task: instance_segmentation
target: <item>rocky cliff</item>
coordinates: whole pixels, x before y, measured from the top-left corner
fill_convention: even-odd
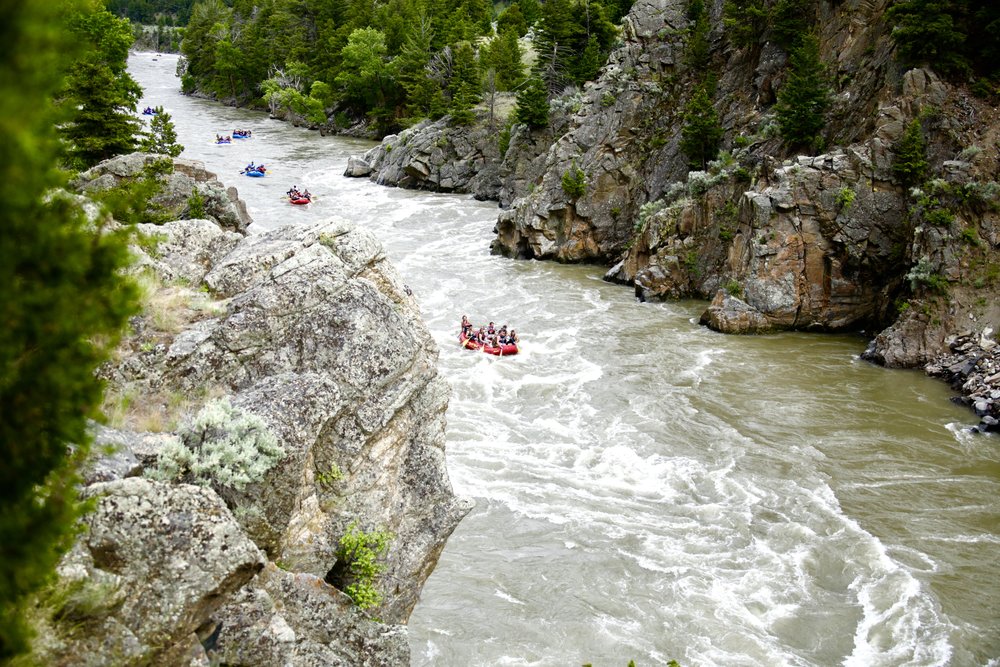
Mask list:
[[[436,371],[437,350],[415,303],[374,237],[338,219],[245,237],[201,218],[140,227],[136,267],[147,304],[114,358],[101,372],[108,383],[108,412],[113,426],[98,429],[99,456],[87,468],[85,493],[97,503],[82,537],[60,567],[59,590],[68,590],[70,602],[54,612],[37,657],[46,664],[406,665],[410,661],[404,625],[449,535],[472,504],[453,496],[444,461],[444,416],[450,389]],[[386,549],[375,549],[365,612],[345,592],[362,577],[351,567],[358,555],[345,547],[345,536],[381,535]]]
[[[803,156],[782,142],[776,112],[777,93],[789,80],[788,52],[770,40],[737,47],[723,21],[723,1],[706,2],[707,26],[700,64],[693,56],[695,28],[688,0],[637,0],[623,23],[622,42],[594,82],[556,102],[571,113],[562,126],[534,135],[519,127],[496,175],[501,207],[492,251],[512,257],[602,263],[611,266],[606,279],[632,286],[640,299],[713,298],[701,321],[708,326],[729,333],[756,333],[783,329],[871,331],[875,339],[865,358],[891,366],[921,366],[946,353],[957,338],[1000,329],[1000,116],[993,103],[970,94],[969,87],[944,80],[928,69],[908,69],[898,65],[887,12],[891,0],[854,0],[808,3],[831,90],[831,105],[821,137],[827,149]],[[722,128],[721,153],[700,170],[692,170],[681,146],[690,99],[705,81],[711,83],[711,104]],[[916,189],[894,167],[906,128],[917,120],[926,141],[927,174]]]

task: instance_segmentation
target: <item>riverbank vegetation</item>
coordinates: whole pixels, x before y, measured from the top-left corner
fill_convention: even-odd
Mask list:
[[[525,85],[529,61],[551,95],[594,78],[617,38],[617,23],[630,6],[631,0],[519,0],[495,6],[486,0],[394,0],[376,5],[358,0],[235,0],[230,8],[220,0],[204,0],[194,5],[181,48],[184,57],[182,87],[186,93],[208,95],[237,105],[268,108],[272,114],[296,117],[311,125],[332,121],[338,130],[364,121],[384,133],[406,127],[422,119],[449,116],[457,123],[471,122],[471,110],[485,93],[520,90]]]

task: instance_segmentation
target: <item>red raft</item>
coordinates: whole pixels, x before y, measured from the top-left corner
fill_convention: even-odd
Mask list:
[[[508,356],[518,354],[518,346],[515,344],[508,344],[496,346],[486,345],[482,345],[477,341],[467,338],[463,332],[459,336],[460,345],[464,348],[469,350],[478,351],[498,356]]]
[[[311,203],[311,199],[304,197],[298,197],[294,198],[289,198],[290,203],[294,205],[305,205]]]

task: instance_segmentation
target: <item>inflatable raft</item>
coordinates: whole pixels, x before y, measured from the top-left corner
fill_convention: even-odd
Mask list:
[[[482,345],[477,341],[467,338],[463,332],[459,337],[459,342],[462,347],[469,350],[478,351],[498,356],[509,356],[518,354],[518,346],[515,344],[509,344],[496,346],[486,345]]]

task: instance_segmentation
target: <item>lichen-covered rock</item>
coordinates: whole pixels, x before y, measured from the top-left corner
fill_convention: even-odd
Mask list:
[[[163,280],[172,282],[181,280],[194,284],[199,284],[207,272],[243,239],[243,235],[223,229],[214,221],[203,219],[169,221],[163,225],[141,224],[136,226],[137,232],[148,239],[148,250],[142,253],[139,265],[149,265]]]
[[[227,229],[244,234],[252,221],[246,209],[245,203],[239,198],[236,188],[224,186],[213,173],[206,170],[203,163],[199,161],[142,153],[134,153],[115,157],[98,164],[80,175],[73,185],[86,192],[111,188],[125,180],[140,177],[145,167],[158,160],[171,160],[172,168],[171,173],[161,175],[162,191],[152,198],[151,202],[162,207],[167,215],[175,219],[191,217],[190,201],[192,194],[197,193],[203,198],[202,207],[205,216]]]
[[[193,633],[206,623],[227,597],[246,585],[264,566],[263,554],[244,534],[221,499],[212,490],[194,486],[162,484],[138,477],[87,486],[86,493],[96,501],[95,511],[86,517],[87,533],[60,564],[62,586],[89,589],[89,605],[66,611],[85,631],[76,628],[50,643],[50,664],[72,664],[66,660],[82,659],[82,664],[141,664],[190,665]]]
[[[324,666],[363,667],[401,667],[410,664],[406,630],[402,626],[379,623],[357,609],[347,596],[313,575],[285,572],[270,564],[252,584],[241,591],[216,616],[217,633],[209,644],[209,655],[222,663],[236,667],[317,667]]]

